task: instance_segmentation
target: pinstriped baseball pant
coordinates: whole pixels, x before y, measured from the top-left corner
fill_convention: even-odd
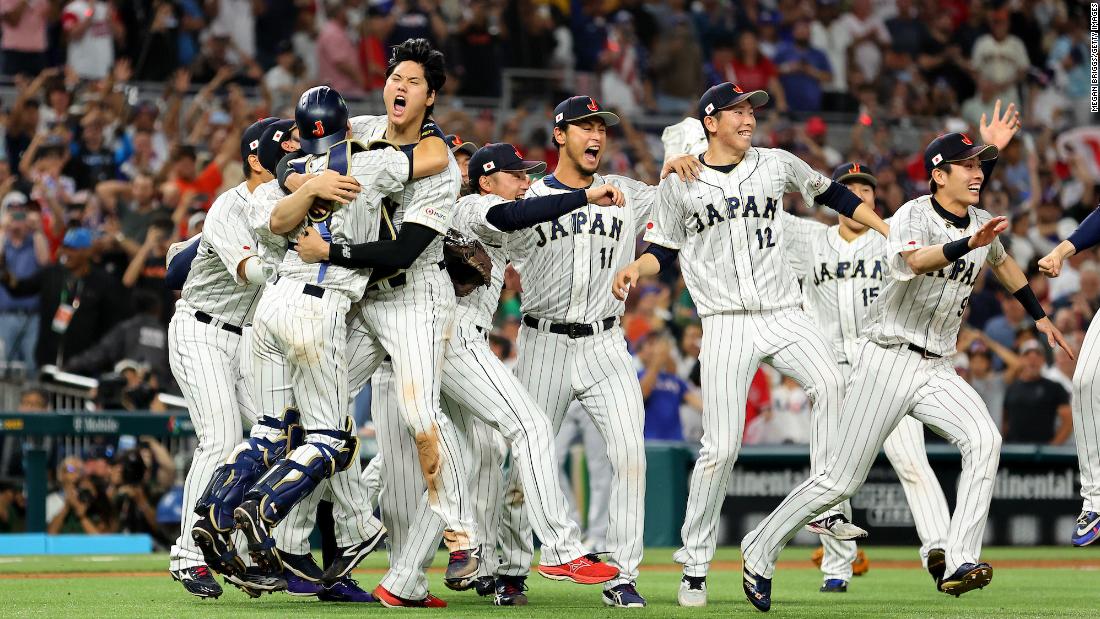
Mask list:
[[[1083,511],[1100,511],[1100,377],[1097,372],[1100,365],[1100,319],[1094,318],[1087,331],[1080,353],[1080,357],[1073,375],[1073,392],[1071,401],[1074,435],[1081,477],[1081,493],[1083,500]]]
[[[883,449],[899,480],[913,516],[918,535],[921,541],[920,558],[926,567],[928,554],[932,548],[946,548],[950,512],[942,489],[928,460],[925,448],[924,425],[917,419],[907,416],[902,418],[897,427],[886,438]],[[855,558],[856,542],[845,542],[826,536],[820,536],[825,551],[821,567],[825,579],[835,579],[850,580],[852,576],[852,562]],[[840,367],[846,379],[850,378],[852,365],[842,363]],[[846,514],[850,516],[850,508]]]
[[[169,327],[169,354],[172,371],[183,394],[199,441],[185,479],[183,496],[181,534],[171,549],[170,570],[177,570],[205,564],[205,560],[189,534],[196,520],[195,504],[209,483],[216,469],[226,460],[243,436],[242,419],[254,424],[257,416],[249,386],[242,371],[242,350],[244,338],[213,325],[202,323],[196,319],[192,308],[184,302],[174,315]]]
[[[675,560],[684,565],[684,575],[705,577],[717,545],[718,524],[729,481],[743,438],[748,387],[761,362],[766,362],[801,385],[812,403],[811,432],[811,469],[817,471],[822,469],[836,442],[835,431],[843,392],[843,379],[831,352],[815,324],[801,309],[790,308],[764,312],[743,312],[712,315],[702,319],[703,335],[700,357],[704,406],[702,448],[692,473],[685,519],[681,532],[683,545],[674,555]],[[854,557],[854,543],[850,543],[849,554]]]
[[[902,345],[886,347],[863,340],[853,368],[838,427],[840,441],[824,469],[795,488],[755,529],[745,536],[741,543],[746,569],[770,579],[779,553],[797,530],[831,506],[851,496],[863,484],[882,444],[904,416],[910,415],[951,441],[962,453],[962,472],[946,545],[948,575],[964,563],[978,562],[1000,454],[1001,438],[977,392],[955,373],[950,359],[926,359]]]

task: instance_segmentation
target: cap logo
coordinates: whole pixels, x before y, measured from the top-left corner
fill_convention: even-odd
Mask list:
[[[600,110],[598,103],[594,99],[590,97],[588,102],[587,109],[593,112],[596,112]]]
[[[491,161],[484,163],[482,167],[483,168],[483,172],[489,172],[495,169],[496,169],[496,167],[495,162]]]
[[[937,153],[931,160],[934,167],[940,164],[943,160],[943,158],[941,154]]]
[[[258,150],[257,149],[259,145],[259,141],[258,140],[254,140],[249,143],[249,150],[252,151]]]
[[[733,85],[733,90],[734,92],[739,94],[743,94],[743,90],[737,85]]]
[[[555,116],[555,123],[559,123],[563,120],[564,116],[564,113],[560,113]]]
[[[849,173],[853,174],[857,174],[861,172],[860,167],[861,167],[859,163],[853,163],[852,167],[849,169]]]
[[[325,132],[325,128],[320,120],[316,120],[314,123],[315,127],[312,133],[315,136],[320,137],[324,136]]]
[[[278,130],[274,132],[272,139],[273,142],[281,142],[281,139],[284,134],[284,132],[280,130]]]
[[[967,136],[968,135],[964,133],[962,134],[961,135],[961,139],[962,143],[968,146],[972,146],[973,144],[972,140]]]
[[[452,145],[455,146],[460,146],[463,142],[461,138],[457,134],[453,136]]]
[[[524,158],[523,157],[519,150],[513,146],[513,150],[517,158],[518,158],[522,160]]]
[[[705,108],[705,113],[708,115],[712,114],[715,108],[714,104],[712,103],[708,103]]]

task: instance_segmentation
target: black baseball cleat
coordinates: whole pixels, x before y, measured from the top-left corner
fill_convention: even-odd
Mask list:
[[[287,582],[281,574],[276,575],[265,573],[254,567],[248,567],[242,575],[224,576],[226,582],[233,585],[254,599],[265,593],[271,593],[287,589]]]
[[[478,596],[484,597],[495,594],[496,584],[495,577],[490,576],[483,576],[474,581],[473,587]]]
[[[757,575],[746,568],[743,571],[743,589],[747,599],[754,607],[763,612],[768,612],[770,608],[771,579],[766,578]]]
[[[937,587],[944,577],[946,572],[946,561],[945,550],[938,548],[930,549],[927,559],[927,570],[932,577]]]
[[[386,536],[386,530],[383,528],[371,538],[354,545],[337,549],[337,553],[331,564],[325,570],[321,581],[327,584],[332,584],[348,575],[362,559],[379,547]]]
[[[218,584],[207,565],[201,565],[169,572],[174,580],[180,582],[187,592],[201,599],[218,598],[223,592],[222,587]]]
[[[987,562],[975,563],[966,563],[962,565],[951,575],[940,581],[939,589],[945,593],[958,597],[962,594],[975,589],[982,589],[992,581],[992,568]]]
[[[234,519],[248,541],[249,554],[254,564],[262,572],[273,576],[279,574],[283,571],[283,566],[278,554],[275,550],[275,540],[271,537],[267,523],[263,520],[260,510],[259,501],[249,500],[244,502],[234,510]]]
[[[524,606],[528,604],[528,599],[525,593],[527,587],[525,583],[526,579],[524,576],[498,576],[495,580],[495,596],[493,602],[495,606]]]
[[[245,571],[245,565],[233,544],[228,532],[219,531],[210,520],[204,517],[199,517],[191,531],[191,536],[203,555],[209,567],[220,574],[231,576],[242,576]]]
[[[322,582],[324,573],[321,567],[317,565],[312,555],[307,553],[301,555],[288,553],[278,549],[278,553],[286,571],[303,580],[313,583],[318,583]]]

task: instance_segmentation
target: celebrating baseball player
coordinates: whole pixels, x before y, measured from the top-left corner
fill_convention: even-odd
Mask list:
[[[1080,470],[1083,505],[1071,536],[1071,542],[1074,546],[1083,547],[1096,541],[1100,536],[1100,430],[1100,390],[1096,390],[1097,370],[1100,363],[1100,320],[1094,319],[1089,326],[1080,353],[1080,358],[1073,375],[1073,394],[1071,400],[1074,436]],[[1072,235],[1039,261],[1041,271],[1051,277],[1059,277],[1064,260],[1077,253],[1088,250],[1100,242],[1100,206],[1086,217]]]
[[[557,460],[553,453],[550,421],[490,349],[486,339],[503,285],[505,261],[503,246],[506,234],[561,217],[587,204],[622,206],[622,193],[610,184],[574,192],[523,199],[530,184],[527,174],[545,171],[545,162],[525,161],[511,144],[489,144],[478,150],[470,160],[470,184],[475,192],[458,201],[453,224],[460,238],[478,239],[485,252],[478,278],[468,283],[456,281],[458,300],[455,327],[443,359],[441,387],[443,409],[449,418],[466,432],[477,420],[500,432],[511,448],[514,464],[522,480],[528,512],[543,546],[539,573],[548,578],[595,585],[618,576],[618,570],[589,555],[580,543],[578,526],[568,518],[566,501],[556,481]],[[417,453],[411,436],[402,428],[378,420],[383,453],[389,454],[382,468],[382,488],[394,488],[407,498],[405,472],[417,465],[406,457]],[[525,603],[523,575],[502,574],[496,584],[496,605]],[[499,462],[493,462],[484,470],[471,471],[471,482],[477,483],[482,475],[500,477]],[[372,402],[395,404],[399,394],[373,391]],[[497,492],[474,498],[480,504],[500,504],[499,482]],[[339,245],[323,248],[319,258],[343,250]],[[417,501],[397,507],[409,513],[418,513]],[[385,366],[373,377],[391,385]],[[412,523],[412,531],[431,529],[431,524]],[[469,583],[448,583],[453,588],[460,589]],[[483,514],[491,509],[487,506],[476,509]],[[420,566],[431,556],[420,557]],[[390,591],[401,599],[400,592]]]
[[[814,220],[783,213],[788,230],[787,258],[802,283],[805,308],[826,337],[833,355],[846,380],[850,374],[859,336],[863,333],[868,308],[878,296],[884,279],[886,247],[885,238],[849,217],[840,216],[838,225],[828,226]],[[920,551],[922,562],[931,573],[942,575],[950,512],[942,489],[927,459],[923,424],[906,416],[886,439],[883,448],[902,485],[922,544]],[[853,566],[857,559],[856,543],[822,535],[823,552],[819,563],[825,578],[821,592],[845,592],[853,574]],[[870,208],[874,208],[877,181],[868,165],[853,162],[839,165],[832,174],[832,180],[847,187]]]
[[[242,133],[241,152],[246,181],[217,197],[207,217],[203,235],[180,245],[182,254],[172,253],[170,279],[184,278],[181,298],[169,327],[169,357],[173,373],[182,390],[199,441],[184,484],[181,533],[170,553],[172,575],[191,593],[201,598],[221,596],[222,591],[191,535],[197,519],[196,504],[220,464],[225,461],[243,434],[242,419],[254,425],[258,421],[253,399],[241,365],[251,362],[242,356],[244,326],[250,322],[267,276],[258,252],[257,242],[248,225],[248,199],[258,186],[272,179],[272,159],[277,162],[280,148],[266,148],[261,139],[267,128],[280,124],[276,118],[266,118],[252,124]],[[246,591],[273,591],[278,580],[249,574]],[[258,423],[279,428],[278,421],[265,416]],[[244,572],[234,573],[230,581],[243,586]]]
[[[720,509],[742,440],[748,387],[763,360],[801,384],[814,404],[811,437],[811,467],[820,471],[832,450],[844,379],[820,330],[800,307],[801,295],[797,280],[784,254],[783,194],[798,190],[827,206],[885,234],[887,227],[872,209],[841,184],[833,182],[787,151],[752,147],[751,140],[756,124],[754,112],[770,98],[763,90],[746,92],[732,83],[723,83],[710,88],[699,100],[698,113],[707,134],[708,148],[699,158],[705,167],[694,183],[669,176],[660,183],[660,200],[644,237],[651,244],[640,258],[616,273],[613,293],[625,300],[629,287],[671,265],[679,253],[685,281],[702,318],[703,338],[700,357],[704,405],[702,449],[691,478],[687,511],[681,535],[685,545],[675,553],[675,560],[685,565],[678,600],[682,606],[704,606],[707,598],[705,578],[716,547]],[[867,535],[839,512],[812,522],[811,531],[847,540]]]
[[[923,155],[932,194],[908,201],[893,216],[885,250],[890,274],[877,300],[871,305],[866,330],[855,357],[839,423],[839,441],[824,470],[802,483],[742,541],[744,563],[743,586],[747,598],[758,610],[767,611],[771,604],[771,580],[778,554],[797,529],[827,508],[851,496],[862,485],[880,448],[905,415],[911,415],[951,441],[963,454],[955,509],[949,525],[944,576],[937,579],[938,590],[957,596],[990,583],[993,569],[979,558],[997,468],[1001,439],[981,398],[954,370],[951,362],[962,318],[983,264],[989,264],[998,280],[1019,300],[1051,343],[1072,354],[1058,329],[1050,322],[1018,265],[1006,252],[996,236],[1008,227],[1004,217],[995,217],[976,207],[990,164],[983,170],[982,162],[996,159],[998,146],[975,144],[967,134],[949,133],[930,142]],[[1020,122],[1013,118],[1010,133],[1017,131]]]

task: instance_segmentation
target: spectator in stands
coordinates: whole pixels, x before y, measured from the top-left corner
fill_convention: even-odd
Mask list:
[[[385,40],[387,30],[386,17],[383,11],[376,6],[372,5],[367,8],[366,19],[363,21],[358,45],[360,66],[363,73],[364,87],[371,92],[384,88],[385,74],[388,58]]]
[[[35,212],[32,218],[26,209],[25,198],[18,194],[24,202],[6,200],[0,216],[0,271],[5,271],[16,280],[32,278],[51,261],[48,243],[40,228],[41,219]],[[34,351],[37,343],[39,324],[38,306],[39,300],[37,295],[15,298],[5,288],[0,286],[0,341],[3,345],[3,371],[8,371],[15,362],[21,363],[29,376],[35,376],[36,364]]]
[[[1006,390],[1002,433],[1005,443],[1034,443],[1061,445],[1072,435],[1072,419],[1069,395],[1061,385],[1041,375],[1045,364],[1045,357],[1042,346],[1035,339],[1027,339],[1020,347],[1021,367],[1017,380],[1011,383]]]
[[[50,0],[0,0],[0,48],[3,54],[4,74],[9,75],[21,74],[29,77],[38,75],[46,66],[48,41],[47,36],[47,29],[51,6]]]
[[[83,461],[75,457],[69,457],[64,459],[58,467],[57,478],[60,488],[48,496],[46,505],[47,533],[51,534],[68,533],[101,534],[113,531],[115,526],[110,498],[107,493],[107,481],[99,476],[85,474]]]
[[[289,40],[279,45],[275,58],[275,65],[270,68],[264,76],[263,83],[272,100],[272,109],[276,111],[287,109],[293,105],[298,95],[301,91],[300,84],[304,75],[304,67],[301,61],[297,56]]]
[[[504,38],[507,34],[501,30],[501,14],[503,3],[484,0],[469,0],[462,22],[453,37],[458,58],[459,70],[458,94],[466,96],[485,97],[495,97],[500,95],[500,82],[501,60]]]
[[[781,43],[773,59],[777,66],[789,108],[795,112],[820,112],[824,85],[832,79],[832,70],[824,51],[810,46],[810,21],[800,18],[792,27],[792,41]]]
[[[1007,9],[999,9],[988,12],[988,23],[989,33],[982,36],[975,42],[971,57],[972,66],[979,68],[983,78],[990,81],[995,99],[1001,99],[1005,104],[1016,103],[1019,107],[1021,100],[1018,85],[1022,83],[1030,65],[1028,53],[1023,41],[1009,32],[1009,17]]]
[[[122,278],[122,285],[136,291],[146,291],[160,298],[156,311],[166,326],[171,312],[162,310],[170,310],[173,299],[172,294],[164,283],[166,272],[166,258],[169,246],[177,240],[173,223],[167,218],[152,220],[147,230],[144,243],[133,256]],[[141,311],[149,310],[148,304],[143,303]]]
[[[73,0],[64,6],[61,15],[61,24],[67,44],[67,59],[66,66],[82,79],[98,80],[107,77],[115,61],[115,42],[122,43],[125,35],[122,24],[113,6],[104,0]]]
[[[12,434],[0,436],[0,477],[25,478],[25,472],[23,466],[23,443],[25,437]],[[23,390],[21,394],[17,412],[22,413],[40,413],[50,410],[49,401],[45,393],[40,389],[32,387]],[[51,448],[55,437],[44,437],[41,446],[47,449]],[[4,517],[0,513],[0,518]]]
[[[22,533],[25,529],[26,507],[25,499],[22,489],[22,484],[17,483],[13,480],[5,479],[0,479],[0,533]]]
[[[361,98],[365,93],[365,82],[362,70],[356,54],[350,52],[356,48],[349,34],[349,13],[360,10],[358,0],[354,0],[350,5],[344,0],[327,0],[328,18],[321,28],[317,38],[317,81],[330,86],[346,97]]]
[[[210,32],[216,36],[225,36],[231,43],[235,54],[246,57],[250,60],[256,57],[256,30],[255,7],[261,4],[250,0],[206,0],[205,5],[206,13],[210,19]],[[237,58],[239,63],[244,58]]]
[[[74,179],[77,190],[85,190],[94,189],[98,183],[118,178],[118,170],[113,150],[106,144],[104,132],[106,125],[105,119],[96,114],[88,114],[81,120],[81,138],[66,168],[66,173]]]
[[[649,440],[666,440],[681,441],[685,439],[681,418],[681,406],[685,404],[701,415],[703,407],[702,397],[686,381],[675,374],[676,364],[673,355],[673,340],[664,332],[652,334],[644,339],[640,346],[637,356],[644,368],[638,372],[645,409],[644,439]]]
[[[989,320],[984,327],[984,333],[1001,345],[1007,347],[1014,347],[1016,343],[1016,337],[1019,332],[1028,329],[1030,322],[1026,313],[1012,295],[1006,293],[1002,290],[998,290],[997,295],[1000,300],[1002,314]]]
[[[112,370],[120,359],[130,361],[130,366],[144,365],[162,381],[170,381],[171,374],[168,363],[167,334],[165,326],[161,321],[161,291],[137,290],[132,294],[132,305],[135,313],[133,317],[120,322],[107,332],[91,347],[68,360],[63,367],[64,371],[95,377]],[[142,381],[134,381],[133,387]]]
[[[1086,33],[1086,16],[1081,15],[1068,19],[1064,25],[1066,31],[1060,34],[1051,47],[1048,59],[1048,65],[1054,72],[1054,79],[1059,89],[1063,90],[1069,101],[1076,125],[1087,124],[1092,117],[1089,101],[1090,84],[1089,49]]]
[[[620,114],[633,116],[639,112],[647,99],[646,85],[643,61],[645,52],[635,34],[631,14],[625,11],[620,11],[615,14],[615,19],[608,35],[607,45],[601,58],[601,90],[603,94],[603,104],[610,109],[614,109]]]
[[[968,363],[968,373],[966,379],[984,401],[996,426],[1002,427],[1005,392],[1008,383],[1014,381],[1021,365],[1020,357],[1010,348],[1002,345],[994,339],[982,332],[965,326],[960,332],[958,349],[966,354]],[[998,359],[998,364],[994,365],[994,356]],[[998,369],[998,365],[1004,369]]]
[[[168,183],[178,196],[178,214],[172,216],[175,221],[185,215],[193,203],[197,203],[200,209],[208,211],[223,181],[222,168],[228,164],[229,160],[224,151],[199,171],[197,164],[197,152],[194,146],[187,144],[180,144],[174,151],[170,159],[170,169],[168,173]]]
[[[656,44],[652,54],[651,67],[654,78],[657,112],[681,116],[690,114],[694,110],[700,94],[704,89],[703,62],[703,55],[693,26],[686,14],[675,14]]]
[[[392,47],[412,38],[424,38],[429,40],[437,50],[447,37],[448,30],[446,22],[441,14],[438,0],[396,0],[392,5],[389,13],[387,27],[388,31],[387,46]]]
[[[850,73],[858,71],[861,77],[858,83],[873,83],[878,77],[882,67],[883,55],[882,48],[890,44],[890,34],[882,19],[873,14],[870,0],[853,0],[850,9],[829,25],[829,39],[834,51],[831,69],[837,74],[833,77],[844,85],[848,82]]]
[[[906,55],[910,64],[917,58],[928,35],[928,29],[912,0],[896,0],[897,14],[885,21],[885,25],[889,33],[890,44],[893,51]]]
[[[125,296],[116,279],[92,262],[93,232],[86,228],[71,228],[64,236],[58,262],[25,279],[17,279],[6,274],[0,282],[15,297],[39,294],[39,330],[36,359],[38,365],[62,364],[68,359],[86,350],[124,316]]]
[[[788,109],[784,91],[779,79],[778,71],[773,62],[760,52],[758,36],[753,30],[743,30],[737,38],[736,53],[728,42],[715,42],[712,61],[708,67],[710,71],[709,81],[711,86],[727,81],[739,85],[746,93],[755,90],[765,90],[771,96],[775,109],[782,113],[786,113]]]

